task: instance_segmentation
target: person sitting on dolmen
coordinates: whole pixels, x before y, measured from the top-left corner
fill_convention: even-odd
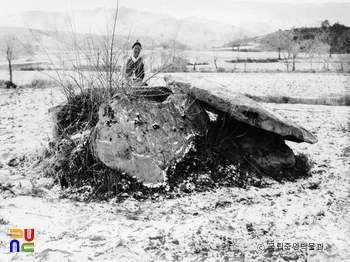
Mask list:
[[[133,84],[132,85],[146,85],[148,84],[142,83],[145,76],[143,59],[140,55],[142,48],[142,44],[138,41],[136,41],[132,46],[133,53],[131,56],[127,61],[125,70],[128,80],[131,80]]]

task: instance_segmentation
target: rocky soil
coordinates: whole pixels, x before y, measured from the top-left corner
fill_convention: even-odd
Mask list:
[[[197,193],[175,199],[163,199],[139,202],[130,198],[119,204],[113,199],[107,202],[78,202],[62,198],[61,188],[34,167],[51,134],[51,124],[46,110],[63,100],[60,94],[53,89],[0,89],[0,242],[1,250],[0,261],[189,261],[350,261],[350,141],[349,107],[270,104],[266,106],[300,124],[317,136],[319,142],[313,145],[287,142],[296,153],[306,153],[314,163],[310,179],[282,184],[272,181],[267,188],[220,188],[212,192]],[[9,253],[9,229],[13,227],[35,229],[35,253]]]

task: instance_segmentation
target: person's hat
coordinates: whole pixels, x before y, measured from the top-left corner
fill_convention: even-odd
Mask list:
[[[134,46],[138,45],[142,48],[141,44],[137,39],[132,46],[132,50],[134,47]]]

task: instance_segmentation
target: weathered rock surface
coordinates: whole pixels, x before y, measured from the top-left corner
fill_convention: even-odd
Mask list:
[[[50,120],[52,123],[53,124],[52,129],[52,133],[53,139],[57,139],[61,134],[62,130],[61,129],[60,122],[62,122],[63,114],[64,114],[65,104],[61,104],[54,107],[50,108],[49,108],[48,112]]]
[[[171,94],[173,94],[171,90],[168,88],[161,86],[149,87],[145,87],[141,86],[143,87],[137,87],[129,88],[126,92],[129,97],[134,98],[141,98],[156,102],[162,102],[167,99],[167,97]]]
[[[235,93],[229,90],[229,87],[224,87],[220,85],[213,86],[213,84],[208,85],[205,81],[198,81],[195,85],[175,80],[171,78],[166,78],[167,86],[169,88],[175,93],[180,93],[189,94],[194,98],[199,100],[223,112],[227,113],[234,118],[244,123],[272,132],[281,136],[286,140],[297,142],[317,143],[317,139],[308,131],[304,128],[289,120],[275,113],[249,98],[243,95]]]
[[[163,182],[166,170],[186,153],[195,137],[195,135],[204,135],[207,129],[208,116],[199,104],[187,95],[183,94],[171,95],[163,102],[156,103],[141,99],[120,95],[115,97],[113,102],[109,104],[104,104],[100,107],[99,116],[99,121],[92,134],[90,143],[94,153],[103,163],[112,168],[125,171],[142,181],[150,183]]]
[[[171,80],[167,81],[167,87],[142,87],[128,89],[126,94],[116,94],[111,101],[100,106],[98,121],[91,134],[90,145],[94,155],[106,165],[111,168],[124,171],[144,182],[153,183],[163,182],[168,168],[183,158],[197,135],[207,135],[199,141],[197,150],[200,161],[211,168],[212,163],[218,163],[224,159],[231,164],[238,164],[243,171],[261,172],[268,173],[272,176],[296,165],[296,159],[292,150],[286,145],[284,140],[299,142],[315,143],[317,139],[305,129],[269,110],[245,96],[233,93],[224,87],[203,85],[197,87],[187,83]],[[55,138],[59,137],[61,129],[65,127],[66,116],[71,110],[64,105],[60,105],[50,109],[50,116],[55,124],[54,128]],[[79,140],[83,134],[74,132],[70,139]]]
[[[295,156],[292,150],[287,146],[282,138],[278,136],[273,133],[262,130],[249,130],[246,134],[238,138],[236,141],[244,155],[255,162],[258,166],[260,168],[267,173],[272,174],[280,171],[284,168],[293,167],[296,162]]]
[[[284,139],[280,136],[268,131],[247,124],[239,121],[225,113],[221,112],[213,112],[211,108],[207,108],[210,114],[216,115],[216,117],[212,117],[207,138],[206,138],[215,151],[225,152],[222,156],[234,164],[240,164],[243,170],[254,172],[254,173],[262,171],[267,174],[273,176],[279,175],[280,171],[293,167],[296,163],[295,156],[293,152],[285,143]]]

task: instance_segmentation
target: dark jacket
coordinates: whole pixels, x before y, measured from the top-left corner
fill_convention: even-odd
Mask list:
[[[144,70],[144,64],[141,57],[140,57],[135,63],[131,57],[130,57],[127,62],[126,67],[126,74],[130,77],[134,74],[136,78],[140,78],[142,81],[145,75]]]

